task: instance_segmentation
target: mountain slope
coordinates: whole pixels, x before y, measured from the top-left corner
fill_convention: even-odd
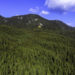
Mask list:
[[[28,14],[30,15],[24,15],[16,16],[9,18],[5,18],[1,20],[3,21],[0,21],[0,24],[11,25],[12,26],[24,28],[35,28],[39,25],[42,24],[42,28],[45,29],[51,30],[49,29],[54,30],[60,30],[64,31],[68,30],[72,30],[75,28],[73,28],[58,20],[48,20],[43,18],[38,15],[32,14]]]
[[[44,19],[41,17],[37,15],[33,15],[31,14],[29,15],[17,16],[9,18],[5,18],[1,16],[0,17],[0,75],[75,75],[75,33],[74,28],[68,26],[62,22],[57,20],[51,21]]]
[[[47,31],[49,32],[45,31],[36,31],[20,28],[16,28],[4,25],[1,25],[0,28],[0,75],[74,75],[75,73],[75,59],[74,61],[75,57],[75,40],[74,38],[65,36],[58,33],[56,33],[52,31]]]

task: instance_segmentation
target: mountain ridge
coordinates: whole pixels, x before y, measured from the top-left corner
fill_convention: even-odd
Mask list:
[[[68,30],[74,30],[75,28],[70,26],[63,22],[59,20],[48,20],[38,15],[34,14],[28,14],[26,15],[19,15],[7,18],[0,16],[0,24],[3,24],[13,26],[25,28],[28,27],[32,28],[36,27],[41,24],[44,26],[41,26],[45,29],[49,29],[48,30],[50,29],[55,30],[59,30],[59,29],[63,31]]]

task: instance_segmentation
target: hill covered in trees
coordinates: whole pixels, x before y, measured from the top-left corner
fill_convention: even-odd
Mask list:
[[[41,17],[37,15],[31,15],[31,14],[29,15],[17,16],[9,18],[5,18],[1,16],[0,17],[0,75],[75,75],[75,32],[74,28],[71,27],[62,22],[57,20],[51,21],[44,19]]]
[[[39,25],[42,24],[42,28],[46,30],[54,30],[52,29],[57,30],[62,30],[63,31],[67,30],[71,30],[75,29],[71,27],[61,21],[57,20],[49,20],[45,19],[42,17],[38,15],[32,14],[27,14],[29,15],[24,15],[14,16],[9,18],[5,18],[1,16],[0,17],[0,24],[5,24],[6,25],[18,27],[23,28],[31,28],[29,29],[34,28],[35,28]]]

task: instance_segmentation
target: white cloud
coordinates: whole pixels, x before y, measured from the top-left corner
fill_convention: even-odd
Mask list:
[[[50,14],[48,11],[42,10],[41,13],[42,14],[46,15]]]
[[[75,7],[75,0],[46,0],[45,5],[49,7],[48,8],[56,9],[57,8],[61,8],[63,10],[69,10],[69,8]]]
[[[34,7],[36,8],[31,8],[28,10],[35,13],[39,11],[39,7]]]

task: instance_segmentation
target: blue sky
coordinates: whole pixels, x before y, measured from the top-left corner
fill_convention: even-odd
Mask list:
[[[37,14],[40,15],[45,18],[51,20],[60,20],[66,23],[71,26],[75,27],[75,0],[71,1],[73,0],[57,0],[59,1],[55,0],[0,0],[0,15],[4,16],[5,17],[9,17],[17,15],[33,14]]]

